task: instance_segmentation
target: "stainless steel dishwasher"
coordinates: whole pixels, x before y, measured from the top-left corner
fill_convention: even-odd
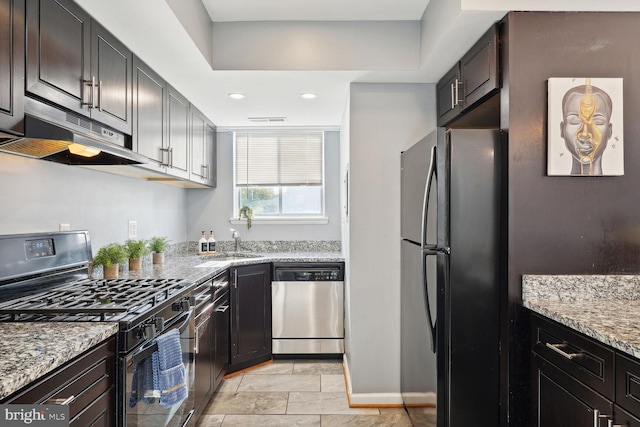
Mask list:
[[[273,269],[272,296],[272,351],[273,355],[292,354],[344,354],[344,263],[275,263]]]

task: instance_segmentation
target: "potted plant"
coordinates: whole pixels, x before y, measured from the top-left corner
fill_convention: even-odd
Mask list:
[[[169,241],[167,237],[161,237],[155,236],[150,239],[149,244],[149,248],[153,253],[153,264],[164,264],[164,253],[170,241]]]
[[[247,222],[247,228],[250,229],[252,225],[252,221],[253,213],[252,208],[246,205],[244,205],[240,208],[239,213],[239,219],[246,218]]]
[[[141,265],[142,257],[150,253],[146,240],[136,240],[130,239],[125,241],[125,246],[129,260],[129,270],[141,270]]]
[[[119,264],[127,258],[127,250],[122,244],[112,243],[99,249],[96,255],[93,259],[93,266],[103,266],[103,275],[105,279],[114,279],[118,278],[118,270]]]

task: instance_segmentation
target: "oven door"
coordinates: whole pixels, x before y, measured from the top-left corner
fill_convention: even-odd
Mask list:
[[[178,329],[180,333],[180,342],[182,350],[182,360],[186,370],[185,381],[187,385],[188,395],[183,401],[167,408],[160,404],[158,398],[138,399],[131,399],[132,383],[136,366],[140,361],[148,357],[150,362],[150,355],[148,342],[144,344],[131,354],[125,357],[126,376],[125,381],[124,401],[122,405],[124,418],[123,426],[150,427],[166,426],[175,427],[185,426],[193,415],[194,409],[194,363],[195,341],[195,326],[193,309],[178,316],[178,317],[157,336],[163,335],[174,329]],[[142,377],[138,375],[138,380]]]

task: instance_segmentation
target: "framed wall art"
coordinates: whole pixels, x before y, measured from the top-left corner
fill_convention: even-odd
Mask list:
[[[551,176],[620,176],[624,174],[623,111],[623,78],[596,78],[583,77],[579,78],[548,78],[548,109],[547,174]]]

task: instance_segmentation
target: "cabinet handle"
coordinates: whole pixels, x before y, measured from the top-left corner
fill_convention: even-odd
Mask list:
[[[599,427],[600,425],[600,420],[602,419],[606,419],[607,421],[607,427],[628,427],[625,425],[620,425],[616,424],[616,425],[613,424],[613,420],[610,415],[605,415],[600,413],[598,409],[593,409],[593,415],[594,413],[593,422],[593,426],[595,427]]]
[[[208,171],[209,173],[208,165],[201,165],[202,178],[203,177],[206,181],[207,180],[209,179],[208,175],[209,175]]]
[[[161,152],[161,157],[160,166],[169,166],[171,165],[167,162],[166,164],[164,161],[164,152],[170,153],[168,148],[161,148],[163,147],[159,148]]]
[[[451,109],[454,109],[456,105],[455,96],[454,82],[453,84],[452,82],[451,87]],[[457,83],[457,78],[456,81]]]
[[[50,399],[45,402],[45,404],[67,405],[68,405],[75,399],[74,395],[69,396],[71,397],[66,398],[62,398]]]
[[[558,347],[564,344],[556,344],[546,343],[546,346],[564,357],[570,360],[571,360],[582,355],[581,353],[567,353]]]
[[[229,304],[221,306],[220,306],[214,310],[217,312],[221,312],[222,313],[226,312],[229,308]]]
[[[238,273],[237,270],[234,270],[234,277],[233,284],[234,288],[237,288],[237,277]]]
[[[88,102],[84,102],[84,94],[82,94],[82,97],[83,101],[79,104],[88,106],[90,108],[96,108],[96,99],[94,91],[96,84],[96,80],[95,76],[91,76],[91,80],[84,80],[82,81],[83,85],[82,86],[83,88],[87,86],[91,87],[90,93],[91,91],[91,98]]]
[[[169,166],[172,167],[173,167],[173,149],[171,146],[168,150],[169,156]]]

